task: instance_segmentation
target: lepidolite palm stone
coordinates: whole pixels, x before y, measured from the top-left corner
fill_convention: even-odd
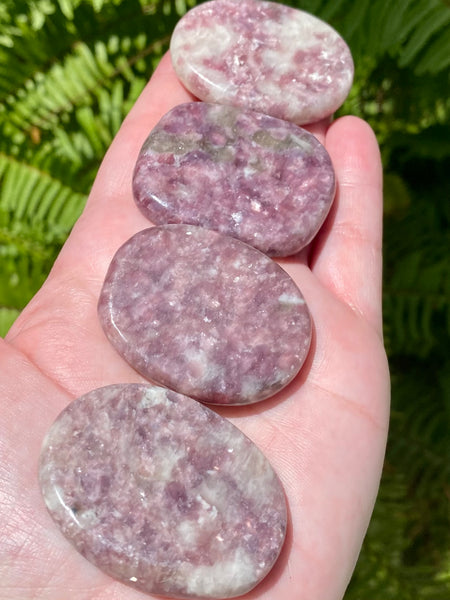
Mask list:
[[[231,107],[200,102],[192,102],[175,107],[163,117],[147,138],[138,158],[133,179],[133,190],[138,207],[154,224],[187,223],[202,226],[241,239],[271,256],[287,256],[295,253],[308,244],[320,228],[330,208],[335,193],[335,176],[330,158],[324,147],[307,131],[291,123],[252,111],[245,111]]]
[[[247,404],[268,398],[289,383],[298,372],[308,353],[311,335],[311,319],[302,294],[287,273],[269,257],[241,241],[200,227],[189,225],[165,225],[144,230],[136,234],[119,249],[112,261],[100,295],[98,309],[100,321],[109,339],[121,355],[137,370],[150,380],[204,402],[216,404]]]
[[[183,84],[200,100],[252,109],[302,125],[317,121],[332,114],[345,100],[352,84],[354,67],[349,48],[337,32],[326,23],[307,13],[277,3],[257,0],[214,0],[195,7],[181,19],[174,30],[170,46],[174,68]]]
[[[46,436],[40,462],[40,479],[43,495],[49,511],[63,533],[86,558],[108,574],[145,592],[175,598],[231,598],[248,592],[267,575],[278,556],[284,540],[286,525],[286,504],[280,482],[267,460],[252,442],[230,423],[196,401],[159,387],[134,384],[109,386],[92,391],[71,403],[60,415]]]

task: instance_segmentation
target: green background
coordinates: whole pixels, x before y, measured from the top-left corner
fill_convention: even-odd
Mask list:
[[[449,500],[450,496],[450,335],[450,119],[450,6],[442,0],[308,0],[285,2],[315,14],[332,24],[350,44],[356,66],[354,89],[339,114],[355,114],[367,119],[375,130],[381,147],[385,176],[384,328],[392,376],[392,419],[383,479],[374,514],[346,600],[437,600],[450,598]],[[167,46],[175,23],[186,10],[200,2],[176,0],[0,0],[0,335],[4,335],[16,316],[44,280],[60,248],[82,208],[103,155]]]

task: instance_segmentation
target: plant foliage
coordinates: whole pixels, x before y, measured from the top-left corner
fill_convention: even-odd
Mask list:
[[[20,310],[44,280],[61,246],[82,209],[101,160],[125,116],[136,99],[168,44],[170,32],[182,12],[187,9],[186,3],[165,1],[67,0],[7,1],[0,6],[0,247],[3,275],[0,290],[0,314],[11,315],[11,309]]]
[[[450,98],[450,7],[444,0],[292,0],[286,3],[317,15],[332,24],[349,42],[356,64],[355,84],[340,114],[357,114],[370,122],[380,142],[385,171],[385,264],[384,287],[385,336],[392,374],[392,422],[383,480],[372,522],[346,599],[438,600],[450,597],[450,564],[448,506],[450,491],[449,441],[450,401],[450,359],[448,355],[450,320],[450,182]],[[194,0],[2,0],[0,14],[0,334],[5,334],[20,310],[40,286],[83,206],[103,155],[166,48],[175,23],[186,10],[199,3]]]

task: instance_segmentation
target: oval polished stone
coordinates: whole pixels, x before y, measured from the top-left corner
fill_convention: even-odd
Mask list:
[[[118,250],[109,268],[99,299],[98,309],[100,321],[108,338],[122,356],[137,370],[151,380],[201,401],[216,404],[247,404],[262,400],[274,394],[292,380],[305,360],[310,345],[311,323],[309,312],[302,295],[293,281],[282,268],[262,253],[238,240],[213,231],[190,225],[165,225],[138,232]]]
[[[228,421],[194,400],[165,389],[149,385],[121,384],[94,390],[71,403],[60,415],[49,431],[44,442],[40,462],[40,484],[48,510],[64,534],[85,557],[109,575],[144,592],[178,598],[228,598],[243,594],[251,589],[268,574],[279,554],[285,537],[287,513],[284,495],[279,479],[264,456],[250,440]]]
[[[286,256],[296,253],[310,242],[323,223],[333,201],[335,189],[335,177],[330,157],[325,149],[312,134],[294,124],[252,111],[244,111],[228,106],[197,102],[177,106],[164,116],[150,134],[143,146],[136,164],[133,180],[133,191],[138,208],[155,224],[186,223],[203,226],[237,238],[272,256]]]
[[[255,0],[214,0],[195,7],[180,20],[174,30],[170,46],[174,69],[185,87],[201,100],[244,107],[300,124],[312,123],[330,115],[345,101],[352,84],[354,68],[350,50],[339,34],[327,24],[312,15],[277,3]]]

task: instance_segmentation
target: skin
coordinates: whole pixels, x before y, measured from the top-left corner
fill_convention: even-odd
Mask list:
[[[224,408],[220,410],[262,449],[280,476],[288,500],[290,524],[282,554],[268,578],[243,598],[263,600],[334,600],[342,597],[352,573],[370,517],[379,483],[387,435],[389,402],[389,375],[382,337],[381,294],[382,178],[379,150],[373,133],[366,123],[351,116],[328,123],[320,123],[309,129],[325,144],[332,158],[338,182],[337,198],[327,221],[313,243],[300,255],[279,261],[299,285],[310,308],[314,324],[313,344],[306,364],[297,378],[274,398],[250,407]],[[5,340],[0,338],[0,597],[6,600],[143,600],[149,597],[104,575],[72,549],[48,515],[39,491],[37,475],[40,446],[47,430],[63,408],[76,397],[106,384],[144,381],[116,353],[103,334],[96,315],[96,304],[105,274],[115,250],[134,233],[150,225],[134,206],[131,191],[131,175],[140,147],[159,118],[178,103],[194,100],[176,79],[167,55],[124,123],[103,161],[85,210],[64,247],[45,284],[16,321]]]

